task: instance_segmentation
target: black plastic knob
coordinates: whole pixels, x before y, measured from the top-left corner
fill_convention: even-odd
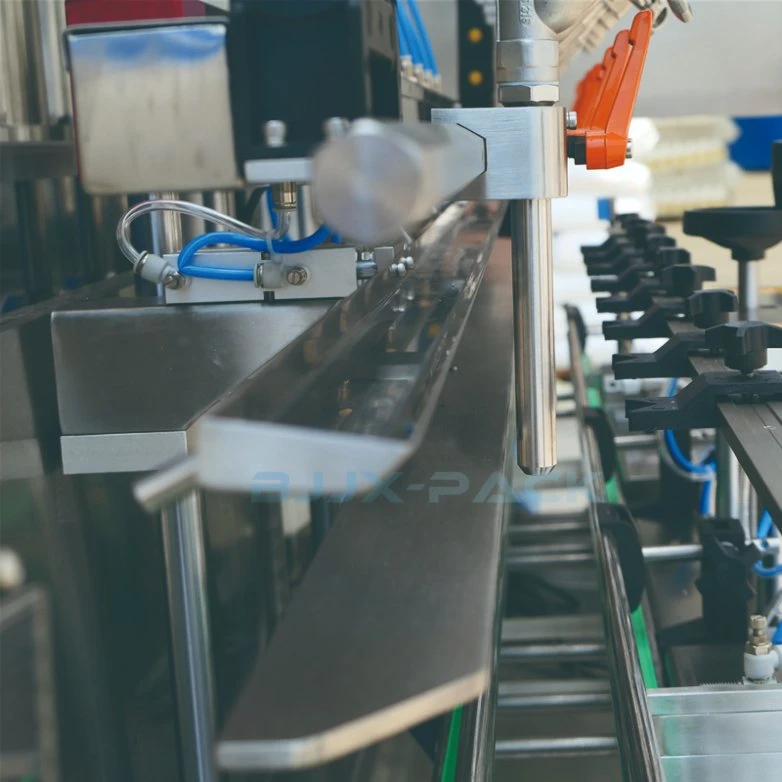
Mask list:
[[[677,265],[690,264],[691,260],[690,252],[683,248],[668,245],[659,247],[654,254],[651,262],[659,269],[663,269],[669,266]]]
[[[660,249],[667,248],[675,248],[676,242],[674,238],[661,234],[655,234],[648,239],[643,250],[644,259],[648,262],[653,263],[656,256]]]
[[[631,223],[627,228],[627,234],[631,241],[639,248],[644,248],[651,237],[656,236],[665,235],[666,231],[665,227],[661,224],[652,222],[640,222],[636,223]]]
[[[722,289],[712,289],[710,290],[701,290],[694,293],[688,298],[688,312],[696,328],[706,329],[728,322],[729,313],[736,311],[738,307],[737,295],[731,291]]]
[[[709,348],[722,350],[726,366],[746,374],[763,367],[767,362],[767,349],[782,347],[782,328],[758,321],[742,321],[734,323],[727,323],[710,328],[706,333],[706,343]]]
[[[700,289],[705,281],[715,281],[716,275],[714,268],[709,266],[684,264],[678,264],[662,269],[662,284],[664,288],[670,295],[687,298]]]
[[[730,249],[734,260],[745,262],[757,261],[764,258],[766,250],[782,241],[782,208],[768,207],[719,207],[685,212],[683,223],[684,232],[689,235],[701,236],[716,244]]]

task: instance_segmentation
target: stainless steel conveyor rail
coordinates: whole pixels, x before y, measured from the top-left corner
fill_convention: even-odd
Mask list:
[[[580,341],[574,312],[568,311],[568,337],[574,395],[579,419],[583,470],[591,500],[588,515],[599,582],[602,592],[603,617],[618,748],[626,782],[665,782],[653,724],[632,629],[630,611],[616,549],[610,537],[604,536],[600,528],[596,504],[607,500],[605,480],[601,470],[598,445],[592,429],[584,424],[584,409],[588,404]]]

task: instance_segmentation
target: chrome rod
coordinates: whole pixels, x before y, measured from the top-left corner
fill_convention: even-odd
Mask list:
[[[209,629],[202,514],[199,493],[191,491],[163,510],[161,516],[171,630],[171,640],[184,782],[216,782],[217,774],[213,759],[214,727],[214,699],[210,634]]]
[[[553,544],[546,546],[525,547],[517,546],[509,550],[506,560],[506,567],[510,570],[518,570],[530,567],[547,567],[565,564],[593,564],[595,560],[591,548],[584,544],[564,545]],[[643,547],[642,551],[645,563],[652,564],[670,562],[681,562],[696,561],[702,556],[703,548],[699,542],[690,544],[675,544]],[[762,540],[757,538],[748,542],[765,551],[777,551],[780,547],[779,537]]]
[[[568,693],[527,694],[519,695],[501,695],[498,700],[498,709],[518,711],[526,710],[600,708],[611,705],[611,697],[609,692],[598,693],[588,692],[572,692]]]
[[[549,662],[558,664],[564,661],[601,659],[606,653],[606,647],[604,643],[588,642],[573,643],[517,644],[503,644],[500,648],[500,660],[522,663],[544,663]]]
[[[537,475],[549,473],[556,464],[556,381],[554,347],[553,274],[551,207],[549,199],[530,199],[510,202],[511,218],[515,345],[516,416],[519,466],[526,474]]]
[[[614,737],[579,737],[505,740],[496,742],[495,749],[495,759],[516,759],[534,756],[594,755],[599,754],[614,754],[617,750],[617,742]]]

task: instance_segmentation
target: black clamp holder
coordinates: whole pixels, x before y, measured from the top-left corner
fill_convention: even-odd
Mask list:
[[[665,298],[659,297],[645,313],[640,318],[628,320],[605,321],[602,327],[604,337],[609,340],[630,340],[648,338],[663,338],[669,336],[668,322],[672,319],[679,318],[686,314],[686,306],[684,301],[678,298]]]
[[[720,642],[743,642],[746,637],[748,602],[756,594],[749,577],[753,564],[760,559],[760,553],[754,545],[745,543],[745,533],[738,520],[730,518],[709,518],[698,521],[699,536],[703,546],[700,577],[696,580],[696,586],[702,597],[704,628],[709,639]]]
[[[719,426],[718,401],[728,400],[747,403],[754,403],[782,399],[782,375],[774,369],[747,375],[732,371],[702,373],[675,396],[646,399],[627,399],[625,405],[630,431],[649,431],[669,429],[684,430],[699,428],[714,428]]]
[[[707,345],[706,335],[702,329],[718,326],[726,322],[730,312],[735,311],[737,307],[737,296],[729,290],[707,290],[694,292],[687,300],[688,311],[691,319],[698,330],[683,332],[672,337],[653,354],[618,354],[613,357],[612,365],[616,379],[680,377],[690,374],[689,357],[697,354],[710,355],[716,349]]]

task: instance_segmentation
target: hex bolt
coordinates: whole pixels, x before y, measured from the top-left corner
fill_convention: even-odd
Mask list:
[[[410,270],[414,267],[415,263],[413,257],[409,255],[401,257],[400,261],[404,266],[406,270]]]
[[[578,125],[578,114],[574,111],[566,111],[566,129],[573,130],[577,129]]]
[[[295,286],[300,286],[306,283],[309,279],[309,272],[305,267],[297,266],[286,269],[286,279],[289,284]]]
[[[751,615],[749,623],[749,636],[745,648],[745,653],[756,656],[767,655],[771,653],[772,645],[766,632],[767,626],[767,621],[765,616],[761,615]]]
[[[285,122],[278,120],[268,120],[264,126],[264,136],[267,147],[278,148],[284,146],[286,140],[287,128]]]
[[[393,262],[390,266],[390,271],[392,276],[403,277],[407,273],[407,268],[403,261],[398,262]]]

